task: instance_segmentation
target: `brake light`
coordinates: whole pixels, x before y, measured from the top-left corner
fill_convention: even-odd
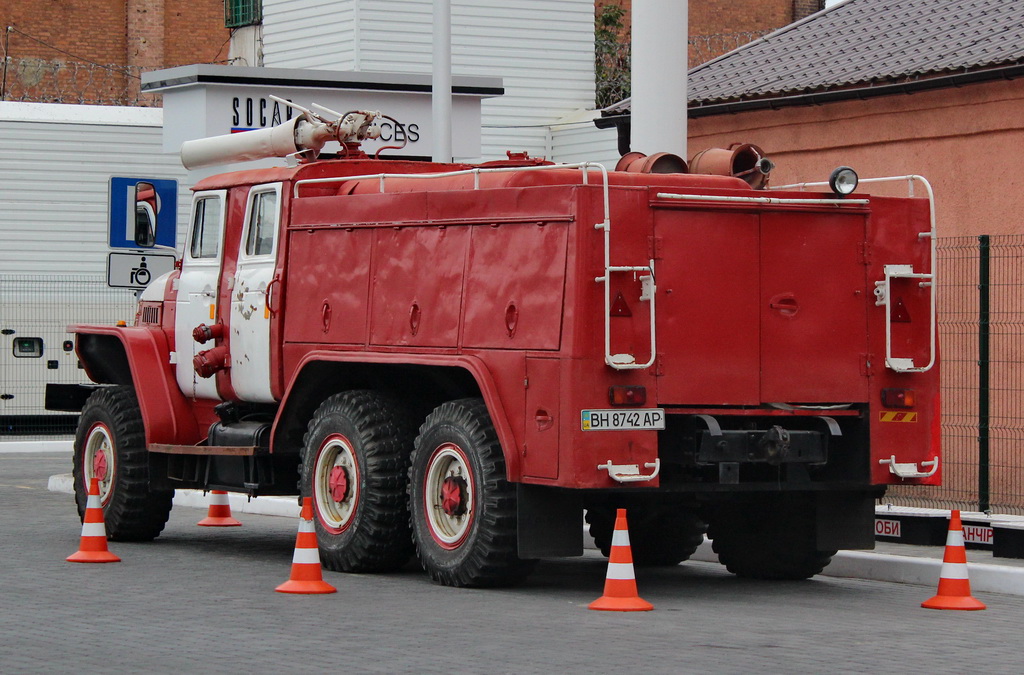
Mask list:
[[[883,406],[890,408],[912,408],[915,404],[915,391],[911,389],[886,388],[881,391],[881,399]]]
[[[609,388],[609,401],[612,406],[635,406],[644,405],[647,399],[646,394],[646,388],[643,386],[634,386],[614,385]]]

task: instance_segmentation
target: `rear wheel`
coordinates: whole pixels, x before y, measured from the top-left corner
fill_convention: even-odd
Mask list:
[[[405,489],[409,452],[412,444],[413,426],[404,409],[397,401],[372,391],[352,391],[331,396],[320,406],[310,423],[305,438],[302,472],[302,493],[311,496],[315,514],[314,521],[322,563],[329,569],[347,572],[380,572],[393,570],[403,565],[413,554]]]
[[[450,586],[500,586],[514,584],[529,575],[536,561],[519,559],[517,553],[516,487],[506,480],[504,457],[485,404],[481,399],[464,399],[445,403],[432,412],[421,427],[412,458],[409,479],[410,510],[417,553],[424,568],[435,582]]]
[[[820,573],[830,562],[836,550],[820,551],[816,545],[816,516],[813,500],[796,495],[784,495],[776,498],[718,506],[711,512],[709,534],[712,539],[713,549],[730,572],[742,577],[778,580],[796,580],[805,579]]]
[[[627,521],[633,562],[638,566],[674,566],[688,559],[702,543],[707,526],[692,508],[684,505],[647,505],[635,506],[627,508]],[[589,505],[586,515],[590,533],[598,547],[605,556],[609,555],[616,511],[616,506],[607,504]]]
[[[76,500],[80,517],[84,517],[90,480],[97,477],[104,514],[104,526],[109,539],[115,541],[148,541],[157,537],[166,524],[172,504],[173,490],[150,490],[149,485],[149,468],[142,417],[136,395],[131,387],[103,387],[91,395],[82,410],[74,446],[73,474]]]

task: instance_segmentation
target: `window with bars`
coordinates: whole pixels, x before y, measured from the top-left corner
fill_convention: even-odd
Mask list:
[[[224,4],[225,12],[225,27],[230,28],[235,28],[252,25],[256,25],[262,23],[262,0],[225,0]]]

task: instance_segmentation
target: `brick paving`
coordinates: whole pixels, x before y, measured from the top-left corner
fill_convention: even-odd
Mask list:
[[[0,454],[0,672],[190,673],[195,672],[305,673],[330,669],[354,673],[714,673],[798,672],[802,673],[886,671],[1020,673],[1019,627],[1024,615],[1024,597],[975,593],[990,608],[982,612],[938,612],[918,608],[934,589],[869,581],[820,577],[802,583],[759,583],[734,578],[715,563],[692,562],[670,569],[638,571],[639,593],[656,607],[649,613],[590,612],[585,606],[602,593],[606,562],[591,550],[584,558],[543,562],[523,587],[503,590],[464,590],[436,587],[413,565],[393,575],[347,575],[325,572],[325,579],[340,591],[323,597],[276,594],[273,588],[288,577],[297,523],[285,518],[241,513],[243,528],[196,528],[201,510],[176,507],[163,535],[152,544],[110,543],[123,562],[103,565],[69,564],[63,559],[76,550],[81,529],[71,496],[46,490],[48,476],[68,471],[67,454]]]

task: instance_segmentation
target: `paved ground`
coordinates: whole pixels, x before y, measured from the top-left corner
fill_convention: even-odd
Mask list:
[[[77,548],[81,528],[70,496],[46,490],[48,476],[67,471],[68,456],[61,454],[0,455],[0,580],[0,671],[7,673],[62,672],[311,672],[329,668],[356,673],[660,673],[849,672],[914,670],[926,673],[1018,673],[1022,671],[1019,640],[1024,598],[994,593],[974,593],[990,607],[984,612],[944,612],[919,609],[934,587],[823,577],[796,583],[758,583],[735,579],[715,563],[691,562],[672,569],[640,571],[640,594],[656,606],[652,613],[589,612],[585,606],[601,594],[607,563],[593,550],[581,559],[545,561],[523,587],[495,592],[435,587],[414,565],[395,575],[324,575],[340,592],[324,596],[290,596],[272,590],[288,576],[297,523],[285,518],[238,513],[245,526],[226,530],[195,527],[202,511],[176,507],[164,534],[152,544],[110,544],[124,562],[105,565],[71,564],[63,559]]]

